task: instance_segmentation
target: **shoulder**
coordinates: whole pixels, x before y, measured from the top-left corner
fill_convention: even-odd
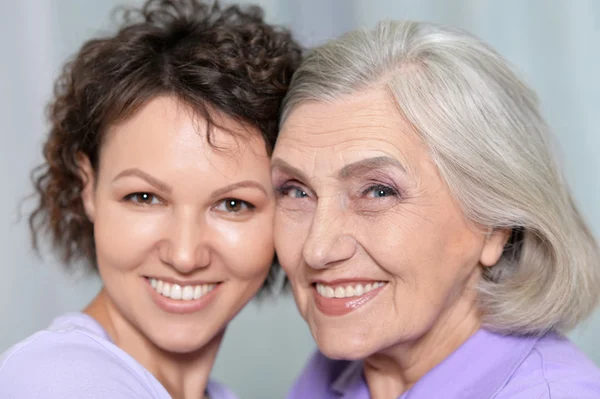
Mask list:
[[[212,379],[208,381],[207,390],[211,399],[238,399],[238,396],[231,390],[224,385]]]
[[[361,370],[360,362],[356,362],[336,360],[329,359],[317,350],[310,358],[306,366],[288,394],[288,399],[328,398],[336,393],[336,385],[341,379],[352,377],[347,373],[355,370]]]
[[[579,399],[600,398],[600,369],[573,344],[567,338],[553,334],[548,334],[539,340],[513,374],[501,391],[495,398],[500,399],[518,397],[532,397],[548,399],[562,399],[575,397]]]
[[[63,398],[67,397],[90,398],[140,398],[157,397],[152,390],[151,382],[146,380],[147,376],[132,363],[115,350],[116,346],[101,337],[77,328],[60,330],[46,330],[40,331],[11,348],[0,357],[0,398]]]

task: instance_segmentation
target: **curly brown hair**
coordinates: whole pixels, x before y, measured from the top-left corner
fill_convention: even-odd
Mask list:
[[[220,6],[217,2],[208,3],[197,0],[149,0],[139,9],[118,9],[124,21],[116,33],[110,37],[96,38],[84,43],[74,59],[66,64],[55,84],[54,97],[48,108],[51,127],[43,149],[45,162],[33,171],[32,177],[39,202],[29,219],[33,246],[37,251],[40,236],[47,233],[51,238],[51,244],[67,267],[80,260],[86,261],[90,270],[97,270],[93,227],[84,210],[81,194],[84,184],[78,165],[78,157],[85,154],[96,171],[103,135],[107,127],[130,116],[151,99],[159,95],[173,95],[187,104],[207,121],[208,126],[215,124],[209,111],[217,110],[241,122],[258,128],[264,139],[267,150],[270,154],[277,136],[280,107],[293,73],[301,60],[301,49],[288,30],[267,24],[259,7]]]

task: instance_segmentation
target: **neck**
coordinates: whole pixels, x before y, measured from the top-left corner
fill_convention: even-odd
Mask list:
[[[224,331],[217,335],[203,347],[192,353],[175,353],[166,351],[156,346],[139,330],[127,321],[115,307],[104,288],[84,311],[99,322],[106,331],[116,345],[125,351],[156,377],[174,399],[204,398],[209,376],[215,361],[218,350],[223,337]]]
[[[461,297],[456,300],[452,306],[444,309],[431,328],[423,334],[419,335],[416,339],[400,343],[365,359],[364,366],[365,378],[371,394],[371,399],[384,399],[398,397],[408,390],[427,373],[450,355],[472,336],[481,326],[481,318],[476,306],[476,295],[474,291],[469,289],[462,293]]]

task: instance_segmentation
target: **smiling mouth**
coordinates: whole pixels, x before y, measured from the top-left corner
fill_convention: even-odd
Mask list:
[[[320,282],[312,284],[315,305],[319,309],[321,313],[327,316],[342,316],[354,311],[362,307],[373,299],[384,289],[387,284],[385,281],[374,281],[367,283],[348,282],[335,284],[327,284]]]
[[[219,285],[214,283],[195,285],[186,285],[172,284],[159,279],[149,278],[148,280],[152,288],[159,294],[170,299],[182,301],[187,301],[198,300],[212,291]]]

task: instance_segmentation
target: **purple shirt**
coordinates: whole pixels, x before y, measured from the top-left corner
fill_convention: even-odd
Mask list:
[[[565,338],[552,334],[537,338],[498,335],[481,329],[441,363],[428,372],[408,391],[401,395],[398,399],[594,399],[600,398],[600,370],[587,357]],[[312,358],[288,395],[288,399],[369,399],[369,392],[363,374],[362,362],[338,361],[329,359],[317,352]]]
[[[0,356],[0,399],[63,399],[67,398],[96,399],[171,399],[170,395],[157,379],[139,363],[112,342],[104,329],[91,317],[81,313],[71,313],[57,318],[47,329],[38,332],[17,344]],[[238,399],[235,395],[223,386],[213,381],[209,381],[207,389],[211,399]]]

